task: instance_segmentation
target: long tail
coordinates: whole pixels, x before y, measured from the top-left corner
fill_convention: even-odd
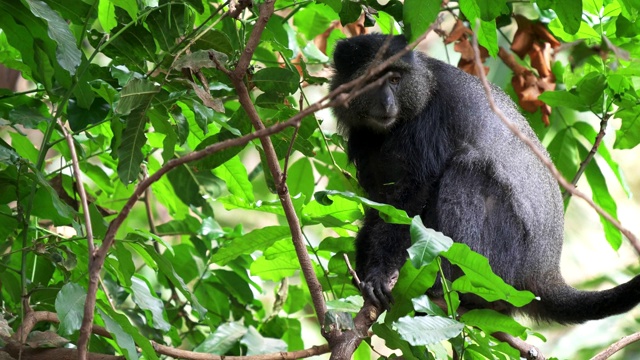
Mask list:
[[[597,291],[580,291],[568,285],[561,279],[548,283],[546,288],[538,290],[536,294],[540,297],[540,301],[534,300],[525,311],[535,318],[542,320],[552,320],[563,324],[580,323],[590,320],[595,320],[629,311],[640,302],[640,275],[635,277],[628,282],[607,290]]]

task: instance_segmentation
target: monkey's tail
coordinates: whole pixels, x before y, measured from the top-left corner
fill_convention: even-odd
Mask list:
[[[535,318],[542,320],[552,320],[563,324],[580,323],[590,320],[595,320],[629,311],[640,302],[640,275],[625,283],[610,289],[599,291],[584,291],[578,290],[568,285],[561,279],[554,281],[536,294],[540,297],[540,301],[534,300],[529,306],[528,312]]]

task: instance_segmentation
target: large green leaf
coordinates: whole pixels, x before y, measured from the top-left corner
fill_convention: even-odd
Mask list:
[[[59,14],[51,9],[45,2],[37,0],[25,0],[29,6],[33,14],[45,20],[48,25],[48,34],[58,45],[56,52],[58,63],[71,74],[75,74],[76,69],[80,64],[82,55],[76,44],[75,38],[71,32],[67,23]]]
[[[335,196],[343,198],[357,203],[362,204],[379,211],[380,217],[389,223],[400,224],[411,224],[411,219],[404,210],[397,209],[391,205],[379,203],[370,200],[350,192],[344,192],[332,190],[325,190],[314,193],[314,196],[318,202],[324,205],[330,205],[334,202],[329,197]]]
[[[576,34],[580,27],[582,15],[582,0],[554,0],[552,7],[558,16],[563,25],[566,32],[570,34]]]
[[[586,178],[592,191],[592,197],[595,203],[617,220],[617,205],[607,186],[605,178],[602,173],[596,162],[592,160],[585,169]],[[620,230],[600,215],[600,220],[604,229],[606,239],[614,250],[618,250],[622,243],[622,234]],[[580,144],[578,148],[581,158],[586,158],[588,154],[589,150]]]
[[[225,182],[228,190],[233,196],[238,197],[251,203],[255,200],[254,198],[253,187],[248,178],[248,174],[244,165],[238,156],[236,156],[213,170],[214,174]]]
[[[256,87],[266,93],[278,93],[291,94],[296,92],[300,85],[300,78],[298,73],[285,68],[275,68],[271,67],[260,70],[254,74],[252,80]]]
[[[464,293],[473,293],[489,301],[504,300],[518,307],[526,305],[534,299],[535,295],[528,291],[518,291],[510,285],[506,283],[498,276],[493,272],[486,257],[472,251],[466,244],[454,243],[448,251],[442,253],[442,256],[449,260],[452,264],[457,266],[462,269],[465,275],[455,280],[452,285],[452,289]]]
[[[437,1],[407,0],[405,0],[403,10],[403,17],[405,28],[405,32],[408,36],[408,41],[411,42],[415,40],[424,33],[435,20],[439,13],[441,3]]]
[[[234,322],[230,322],[220,326],[197,346],[195,347],[194,351],[203,353],[224,355],[228,351],[247,333],[247,328],[240,323]]]
[[[409,247],[408,251],[411,262],[417,268],[428,265],[441,253],[448,250],[454,242],[451,239],[440,232],[425,227],[419,215],[413,218],[410,229],[411,238],[413,243],[411,247]]]
[[[241,237],[235,239],[221,247],[216,254],[212,257],[212,261],[220,265],[224,265],[241,255],[250,254],[255,251],[263,250],[275,243],[276,241],[290,237],[291,235],[289,227],[285,226],[269,226],[257,229]]]
[[[465,325],[449,318],[434,316],[420,316],[418,317],[404,317],[393,323],[393,327],[396,329],[403,339],[409,342],[412,346],[428,345],[440,342],[444,340],[450,339],[460,334]]]
[[[504,332],[512,335],[516,337],[521,337],[526,335],[527,328],[516,321],[511,317],[489,309],[474,309],[462,315],[460,319],[463,322],[467,325],[476,327],[482,330],[487,334],[492,334],[496,332]]]
[[[118,176],[124,184],[130,184],[136,180],[140,171],[140,166],[145,157],[142,152],[142,148],[146,143],[145,128],[147,121],[147,112],[151,106],[151,103],[154,97],[160,90],[158,86],[152,82],[139,79],[132,79],[122,90],[120,94],[120,99],[115,110],[118,114],[124,115],[126,120],[126,126],[123,133],[121,142],[117,150],[119,159],[118,168]]]
[[[157,296],[150,291],[150,286],[142,276],[136,275],[131,278],[131,289],[133,297],[133,301],[142,309],[151,314],[151,320],[150,324],[155,328],[162,331],[168,331],[172,326],[165,320],[166,316],[163,303]]]
[[[80,329],[84,313],[84,307],[87,294],[87,290],[78,284],[70,282],[64,285],[56,297],[55,304],[56,312],[60,321],[59,332],[64,336],[73,334]]]
[[[153,360],[157,360],[158,357],[149,339],[141,333],[139,329],[132,325],[130,319],[123,314],[113,309],[112,306],[104,301],[97,301],[98,313],[104,322],[107,329],[114,337],[118,345],[128,359],[138,359],[138,352],[137,348],[140,348],[145,359]]]
[[[100,316],[104,321],[106,330],[113,335],[115,341],[126,358],[128,360],[138,360],[138,355],[135,342],[131,334],[126,332],[122,325],[129,322],[124,315],[118,314],[117,318],[113,318],[99,309],[98,310]],[[128,323],[128,328],[133,328]]]

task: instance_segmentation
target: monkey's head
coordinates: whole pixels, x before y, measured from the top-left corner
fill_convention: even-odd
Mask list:
[[[385,81],[378,87],[372,89],[351,100],[348,104],[334,107],[334,112],[341,130],[345,133],[354,128],[367,128],[376,132],[385,133],[391,130],[399,121],[410,121],[425,107],[430,95],[433,85],[431,81],[433,77],[420,54],[410,51],[380,74],[369,81],[372,82],[389,73]],[[341,41],[337,45],[334,52],[334,66],[335,72],[331,84],[331,90],[364,74],[369,67],[374,67],[405,48],[407,43],[403,35],[391,37],[380,34],[358,36]],[[390,41],[384,54],[377,55],[383,45],[386,41]]]

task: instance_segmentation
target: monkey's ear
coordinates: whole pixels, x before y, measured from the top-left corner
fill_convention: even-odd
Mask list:
[[[380,48],[390,36],[381,34],[371,34],[369,35],[362,35],[347,39],[338,42],[334,51],[334,66],[338,74],[347,77],[354,75],[358,70],[366,67],[375,57]],[[407,45],[407,41],[404,35],[397,35],[392,38],[386,53],[384,54],[383,59],[385,59],[400,51]],[[403,57],[403,61],[409,63],[413,63],[413,52],[409,52]]]

